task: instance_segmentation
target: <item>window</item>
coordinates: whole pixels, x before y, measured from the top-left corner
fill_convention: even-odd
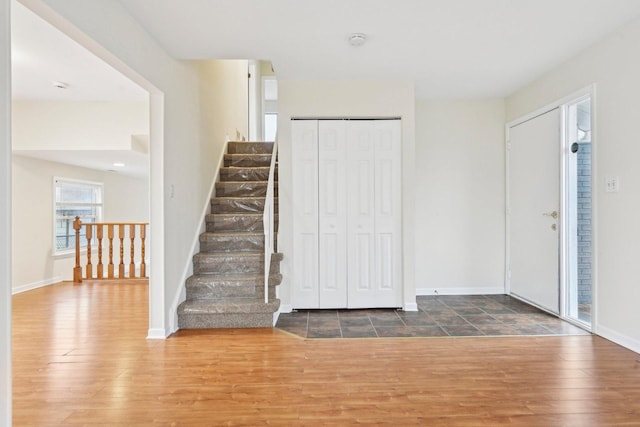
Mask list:
[[[277,113],[266,113],[264,116],[264,141],[271,142],[275,141],[277,132]]]
[[[265,76],[262,81],[263,83],[263,141],[275,141],[277,130],[277,117],[278,108],[277,110],[278,90],[277,81],[274,76]]]
[[[72,225],[77,215],[83,223],[102,222],[103,208],[103,184],[101,183],[73,180],[55,177],[54,183],[54,254],[63,254],[75,249],[75,231]],[[86,239],[84,229],[81,229],[81,237]]]

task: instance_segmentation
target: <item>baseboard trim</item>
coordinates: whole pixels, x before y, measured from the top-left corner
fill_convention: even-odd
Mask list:
[[[407,302],[404,304],[403,311],[418,311],[418,308],[417,303],[413,302]]]
[[[43,287],[49,286],[63,281],[63,279],[60,275],[52,278],[27,284],[12,288],[12,293],[13,295],[32,290]]]
[[[640,354],[640,341],[633,338],[627,336],[611,329],[603,326],[597,325],[595,329],[594,333],[606,339],[615,343],[632,351]]]
[[[171,334],[168,332],[161,328],[150,328],[148,331],[147,339],[157,339],[164,340]]]
[[[293,310],[293,308],[291,304],[281,304],[279,309],[279,313],[291,313]]]
[[[443,295],[488,295],[505,294],[505,291],[504,287],[472,287],[464,288],[416,288],[416,296]]]

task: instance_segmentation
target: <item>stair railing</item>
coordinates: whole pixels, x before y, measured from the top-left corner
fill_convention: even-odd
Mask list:
[[[273,147],[267,189],[264,206],[263,223],[265,240],[264,249],[265,250],[264,257],[265,262],[264,267],[264,291],[265,303],[269,303],[269,282],[271,263],[271,256],[275,251],[275,237],[274,195],[275,173],[276,161],[278,150],[277,136]]]
[[[75,232],[75,266],[73,270],[73,283],[82,283],[82,279],[114,280],[146,278],[145,245],[147,222],[140,222],[118,223],[113,222],[97,223],[83,223],[77,215],[73,224]],[[108,243],[108,261],[106,275],[103,261],[103,241],[106,236]],[[83,278],[83,269],[81,265],[81,251],[85,243],[87,262],[84,269],[85,273]],[[98,261],[94,272],[94,267],[92,263],[92,249],[95,245]],[[114,262],[114,247],[119,251],[119,264],[117,264],[117,275],[115,274],[116,266]],[[129,253],[129,263],[125,265],[125,247]],[[139,250],[136,250],[136,239],[140,242]],[[124,268],[128,266],[128,274]],[[137,265],[135,259],[139,259]],[[140,272],[136,276],[136,270]]]

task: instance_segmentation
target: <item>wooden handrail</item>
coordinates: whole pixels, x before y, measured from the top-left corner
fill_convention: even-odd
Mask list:
[[[95,279],[102,280],[146,278],[145,245],[147,222],[123,222],[83,223],[77,215],[72,225],[75,231],[75,266],[73,270],[73,282],[82,283],[83,279]],[[86,261],[84,278],[81,262],[81,235],[84,228],[86,239]],[[106,277],[104,273],[103,257],[103,240],[105,236],[104,231],[105,227],[108,244],[108,261]],[[116,276],[113,256],[114,248],[114,237],[118,245],[119,253],[118,275]],[[125,270],[125,238],[129,245],[129,251],[128,276]],[[97,243],[98,262],[94,269],[92,262],[92,247]],[[139,250],[136,250],[136,240],[140,242]],[[139,270],[139,275],[136,275],[136,270]],[[136,259],[141,260],[136,264]]]

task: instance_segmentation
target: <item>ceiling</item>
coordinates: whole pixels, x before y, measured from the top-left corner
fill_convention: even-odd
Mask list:
[[[417,98],[471,99],[505,97],[561,63],[628,21],[640,15],[640,0],[306,0],[192,0],[178,2],[174,0],[119,0],[133,16],[173,57],[187,59],[267,59],[272,61],[278,77],[284,79],[395,79],[415,81]],[[347,42],[349,33],[364,32],[368,38],[364,46],[354,47]]]
[[[26,100],[123,101],[137,100],[145,101],[149,94],[99,58],[43,20],[17,1],[12,1],[12,99]],[[54,82],[63,82],[69,85],[67,89],[61,89],[54,86]]]
[[[12,1],[12,100],[83,101],[147,101],[149,94],[103,61],[40,18],[18,2]],[[49,147],[42,150],[13,150],[14,154],[98,170],[109,171],[137,178],[144,178],[148,176],[148,155],[135,149],[92,150],[90,146],[85,150],[64,150]],[[55,86],[53,82],[63,82],[69,84],[65,90]],[[115,167],[113,163],[124,163],[125,167]]]
[[[640,1],[634,0],[272,0],[193,0],[178,2],[171,0],[119,0],[122,4],[172,56],[182,59],[271,59],[279,79],[389,79],[414,81],[418,98],[441,99],[473,99],[505,97],[561,63],[623,24],[640,16]],[[147,99],[148,94],[117,71],[19,4],[12,1],[12,66],[13,99],[22,100],[118,101]],[[128,152],[84,150],[65,156],[58,150],[46,150],[37,154],[22,151],[18,154],[106,170],[114,169],[113,163],[129,155],[129,165],[118,173],[139,177],[148,175],[146,155],[134,151]],[[348,44],[348,35],[355,32],[366,33],[366,43],[358,48]],[[69,87],[61,90],[52,84],[57,81],[67,83]]]

